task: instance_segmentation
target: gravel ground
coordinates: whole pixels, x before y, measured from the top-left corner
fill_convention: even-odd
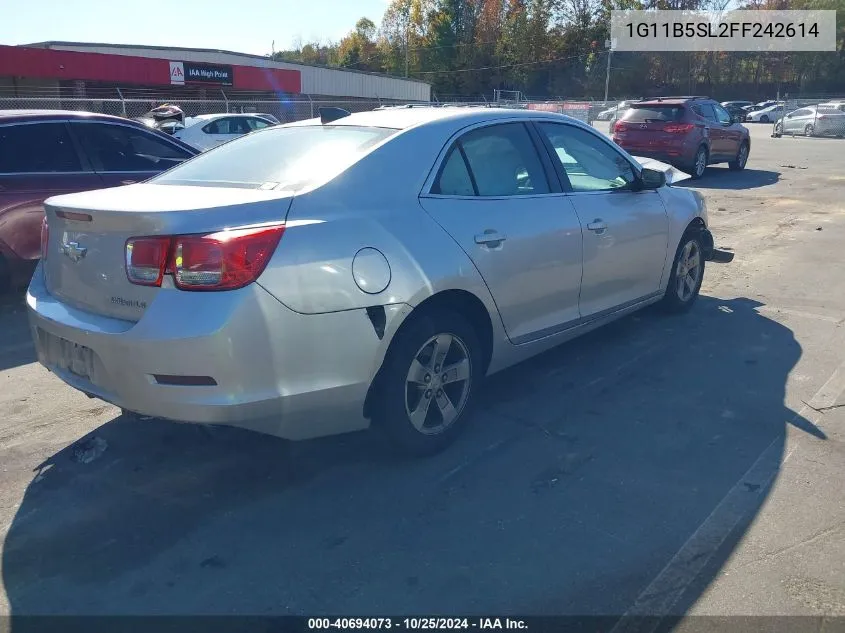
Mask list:
[[[709,265],[700,301],[689,315],[671,318],[646,310],[496,376],[485,387],[473,426],[449,451],[425,461],[401,461],[389,456],[365,433],[294,444],[238,431],[122,418],[118,409],[72,391],[35,363],[20,293],[0,299],[0,614],[540,614],[845,615],[845,328],[845,283],[841,275],[845,225],[844,140],[768,138],[769,126],[757,126],[747,171],[735,174],[718,165],[693,185],[707,196],[716,242],[737,252],[732,265]]]

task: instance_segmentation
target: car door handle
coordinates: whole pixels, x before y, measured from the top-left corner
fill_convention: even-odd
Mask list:
[[[137,181],[129,179],[125,180],[121,180],[120,183],[122,185],[126,185],[137,184]]]
[[[607,230],[608,226],[603,220],[599,219],[595,219],[593,222],[587,225],[588,230],[593,231],[600,234]]]
[[[499,245],[506,240],[505,236],[492,229],[487,229],[482,234],[474,235],[474,240],[476,244],[494,247]]]

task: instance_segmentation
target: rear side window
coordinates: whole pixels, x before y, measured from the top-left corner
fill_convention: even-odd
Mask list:
[[[103,123],[77,123],[72,129],[97,172],[152,172],[163,171],[191,157],[190,153],[168,141],[165,137],[156,133],[128,126]]]
[[[325,125],[319,126],[273,127],[259,134],[245,136],[206,153],[154,179],[159,184],[190,185],[295,190],[332,177],[358,160],[373,147],[396,133],[395,129],[370,127]],[[381,184],[374,182],[361,185],[377,187]]]
[[[540,194],[546,194],[550,191],[543,167],[527,129],[520,123],[511,123],[490,126],[469,132],[458,140],[466,156],[479,196],[510,196]]]
[[[623,120],[634,123],[645,123],[674,122],[679,121],[684,117],[685,109],[683,106],[673,105],[648,105],[632,107],[625,113]]]
[[[717,121],[717,116],[715,110],[711,104],[696,104],[693,108],[696,113],[703,117],[707,120],[712,121]]]
[[[35,124],[0,126],[0,173],[44,173],[77,172],[82,170],[79,158],[64,123],[39,123]]]
[[[443,195],[460,196],[475,196],[475,190],[465,161],[459,147],[455,144],[452,148],[448,157],[444,163],[440,174],[435,185],[432,190],[432,193]]]

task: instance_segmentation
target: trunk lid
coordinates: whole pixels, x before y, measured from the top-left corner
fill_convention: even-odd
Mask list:
[[[614,134],[623,146],[649,147],[666,145],[682,140],[685,126],[691,129],[692,125],[684,121],[685,110],[684,106],[668,104],[658,104],[654,105],[638,105],[629,109],[615,127]]]
[[[50,293],[70,305],[95,314],[132,321],[138,321],[161,288],[131,284],[126,276],[125,245],[129,238],[142,236],[200,234],[240,226],[285,221],[293,195],[289,192],[217,187],[139,184],[50,198],[45,204],[49,234],[46,260],[43,264],[46,285]],[[162,287],[172,287],[172,281],[166,275]]]

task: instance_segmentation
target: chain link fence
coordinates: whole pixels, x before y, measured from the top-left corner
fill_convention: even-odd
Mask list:
[[[272,115],[284,123],[318,117],[320,107],[339,107],[351,112],[370,111],[380,107],[416,105],[501,107],[563,113],[586,122],[594,120],[596,115],[605,105],[594,102],[562,99],[527,99],[519,95],[519,99],[501,98],[495,101],[456,101],[429,103],[412,103],[379,99],[365,99],[314,97],[307,95],[298,95],[294,98],[269,99],[265,97],[231,96],[220,92],[220,98],[179,97],[179,95],[149,94],[115,97],[99,97],[55,95],[47,96],[7,96],[0,93],[0,110],[18,109],[23,110],[68,110],[94,112],[130,118],[141,117],[157,106],[168,104],[179,106],[187,117],[203,114],[230,113],[260,113]]]

